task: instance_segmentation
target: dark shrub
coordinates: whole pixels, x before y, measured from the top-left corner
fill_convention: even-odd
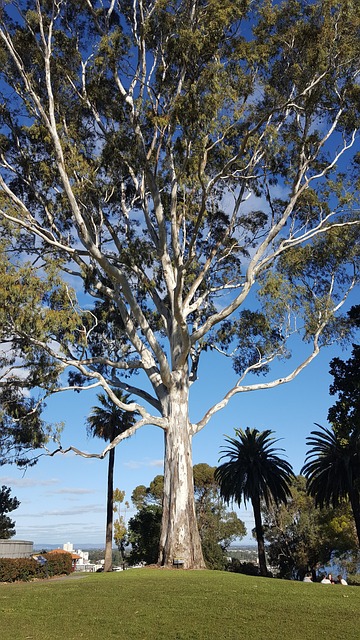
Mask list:
[[[202,540],[202,548],[205,562],[208,569],[219,570],[224,570],[226,566],[227,562],[223,551],[218,543],[214,541],[210,540]]]
[[[27,581],[36,578],[43,578],[51,576],[71,573],[72,569],[72,563],[71,554],[66,552],[55,554],[42,554],[46,561],[43,565],[39,564],[34,558],[21,558],[17,559],[7,558],[0,558],[0,582]]]
[[[0,582],[13,582],[17,580],[27,581],[33,578],[37,575],[38,564],[35,560],[26,558],[13,559],[7,558],[0,558]]]
[[[239,573],[252,576],[260,576],[260,571],[258,566],[250,562],[242,562],[236,558],[232,558],[232,562],[228,565],[228,570],[232,572]]]
[[[50,552],[42,555],[47,561],[43,568],[47,573],[50,576],[65,574],[70,574],[72,571],[72,561],[71,554],[65,551],[54,553]]]

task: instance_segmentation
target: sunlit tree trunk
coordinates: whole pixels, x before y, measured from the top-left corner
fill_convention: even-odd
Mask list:
[[[181,373],[179,373],[170,395],[169,404],[169,427],[165,433],[164,487],[163,510],[159,558],[159,564],[166,566],[172,566],[175,559],[183,561],[183,568],[190,569],[200,569],[205,567],[195,511],[192,457],[192,437],[188,417],[188,390],[184,385]]]

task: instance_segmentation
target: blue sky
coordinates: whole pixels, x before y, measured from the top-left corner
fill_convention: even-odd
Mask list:
[[[20,507],[11,514],[16,523],[16,539],[31,540],[37,545],[44,544],[61,545],[69,541],[75,544],[102,544],[104,540],[107,469],[107,460],[85,459],[71,453],[52,457],[41,457],[37,465],[24,472],[8,465],[0,467],[0,483],[11,487],[13,493],[21,502]],[[232,436],[234,427],[255,427],[261,430],[267,428],[272,429],[277,437],[282,439],[278,446],[283,447],[295,473],[299,473],[306,453],[306,438],[314,427],[314,423],[326,424],[327,411],[335,399],[328,394],[332,378],[329,374],[329,361],[337,354],[344,360],[351,355],[336,346],[323,350],[315,361],[291,383],[269,390],[258,391],[237,395],[193,440],[193,461],[217,465],[220,449],[224,442],[224,434]],[[139,484],[148,485],[153,477],[162,472],[163,448],[163,432],[156,427],[144,427],[131,438],[121,443],[116,449],[115,486],[126,491],[126,499],[130,500],[132,490]],[[53,421],[64,421],[65,427],[62,438],[63,446],[74,445],[87,451],[101,452],[102,440],[86,438],[85,421],[90,409],[96,402],[96,392],[73,393],[67,392],[48,401],[47,417]],[[220,399],[233,377],[229,364],[219,355],[207,354],[199,371],[199,380],[192,389],[191,408],[191,420],[197,420],[209,405]],[[253,523],[251,505],[241,508],[239,514],[246,524],[248,534],[242,543],[253,542],[251,535]],[[283,365],[274,365],[271,378],[280,373]],[[131,517],[135,510],[130,509],[126,517]],[[284,367],[289,369],[290,361]]]

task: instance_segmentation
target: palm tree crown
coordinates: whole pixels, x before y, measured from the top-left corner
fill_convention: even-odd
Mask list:
[[[132,412],[128,412],[120,408],[107,396],[103,394],[98,394],[97,397],[101,406],[96,406],[92,408],[92,412],[87,419],[87,429],[88,435],[95,436],[107,441],[111,441],[118,435],[124,432],[135,423],[135,414]],[[104,571],[111,571],[112,567],[112,548],[113,526],[113,480],[115,456],[115,447],[109,451],[108,466],[107,497],[106,530],[105,555]],[[130,395],[123,394],[121,390],[115,390],[114,393],[119,400],[126,404]]]
[[[234,500],[240,506],[242,499],[245,504],[255,496],[260,496],[268,506],[272,499],[277,504],[286,503],[287,497],[291,495],[290,486],[290,481],[294,474],[290,463],[279,457],[276,453],[284,450],[272,447],[278,441],[273,438],[271,429],[260,432],[256,429],[245,428],[245,432],[240,429],[235,431],[238,438],[227,437],[226,441],[230,446],[222,449],[222,459],[228,456],[229,460],[218,467],[215,475],[220,484],[222,495],[227,502]]]
[[[317,424],[321,431],[312,431],[307,443],[311,448],[308,453],[301,472],[307,479],[307,489],[309,494],[314,497],[317,505],[322,506],[337,505],[342,499],[349,499],[351,504],[358,536],[360,544],[360,433],[358,429],[354,429],[346,438],[341,438],[337,433]]]
[[[97,397],[101,406],[96,406],[92,407],[92,412],[87,419],[87,431],[89,436],[98,437],[106,441],[111,441],[118,435],[125,431],[134,424],[134,413],[128,412],[121,409],[111,401],[107,395],[98,393]],[[114,393],[121,402],[127,403],[130,395],[124,394],[120,390],[115,390]]]
[[[221,496],[228,502],[234,500],[240,506],[241,501],[246,502],[250,500],[253,508],[260,570],[262,576],[267,576],[264,537],[261,516],[261,500],[265,500],[268,507],[272,500],[277,504],[286,503],[287,497],[291,495],[290,484],[294,476],[291,465],[275,454],[283,450],[272,447],[277,441],[272,436],[271,429],[260,432],[256,429],[245,428],[245,432],[240,429],[235,431],[237,438],[225,438],[229,446],[223,449],[221,459],[227,456],[228,460],[216,468],[215,477],[219,483]]]

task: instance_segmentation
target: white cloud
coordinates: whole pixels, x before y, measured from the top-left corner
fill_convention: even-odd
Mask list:
[[[149,466],[152,467],[162,467],[163,469],[164,464],[164,460],[162,459],[156,459],[158,460],[154,460],[150,461]]]
[[[60,483],[59,479],[54,478],[45,480],[25,478],[19,478],[8,476],[2,476],[0,479],[0,484],[3,484],[7,486],[15,487],[27,488],[31,488],[39,486],[48,486]]]
[[[93,494],[94,490],[90,489],[80,488],[64,488],[56,490],[47,492],[47,495],[63,494],[70,495],[80,495]]]
[[[62,540],[61,544],[76,536],[77,540],[80,541],[90,537],[100,540],[104,537],[104,528],[101,524],[97,524],[86,522],[62,522],[64,523],[31,525],[21,527],[21,536],[39,539],[42,535],[42,540],[48,544],[52,544],[58,540]],[[19,539],[18,534],[16,539]]]
[[[138,469],[148,467],[158,467],[163,468],[164,463],[163,459],[156,459],[152,460],[139,461],[131,460],[124,463],[124,466],[131,469]]]
[[[70,515],[74,516],[82,514],[97,513],[104,514],[104,505],[90,504],[76,507],[69,509],[58,509],[28,513],[22,513],[17,514],[17,519],[28,517],[34,518],[53,517],[61,517]]]

